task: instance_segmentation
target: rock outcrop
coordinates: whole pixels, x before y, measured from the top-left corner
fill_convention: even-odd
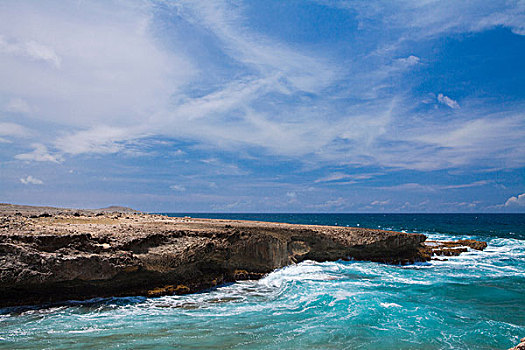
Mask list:
[[[525,337],[523,338],[522,338],[519,344],[514,347],[509,349],[510,350],[525,350]]]
[[[426,241],[425,243],[427,254],[431,256],[457,256],[464,252],[467,252],[469,248],[471,249],[483,251],[487,246],[486,242],[469,239],[464,240],[450,241]]]
[[[423,246],[426,237],[422,235],[360,228],[296,225],[278,223],[180,218],[125,212],[104,213],[89,211],[66,211],[38,213],[18,210],[0,217],[0,307],[112,296],[180,294],[194,292],[235,280],[258,278],[275,269],[305,260],[330,261],[341,259],[367,260],[387,263],[406,264],[430,259],[428,249]]]

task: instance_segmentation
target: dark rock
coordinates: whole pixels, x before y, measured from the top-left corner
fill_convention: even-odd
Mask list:
[[[463,247],[458,247],[460,248],[441,248],[433,249],[433,254],[439,256],[458,256],[462,253],[468,251],[468,249]]]
[[[469,239],[464,239],[466,240],[450,241],[438,242],[441,246],[450,248],[457,247],[469,247],[473,249],[482,251],[483,250],[487,247],[487,243],[486,242]]]
[[[425,242],[424,254],[428,257],[429,256],[457,256],[464,252],[467,252],[469,248],[477,250],[483,250],[487,247],[487,243],[482,241],[467,239],[468,240],[448,241],[429,241]]]

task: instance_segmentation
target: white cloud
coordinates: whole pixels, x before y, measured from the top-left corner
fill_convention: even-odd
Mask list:
[[[440,93],[439,95],[438,93],[437,99],[440,103],[448,106],[449,107],[453,109],[459,109],[460,107],[458,103],[454,100]]]
[[[446,2],[435,0],[422,1],[418,0],[410,0],[401,2],[383,2],[380,6],[364,2],[333,2],[336,6],[350,9],[356,12],[361,30],[367,29],[368,27],[377,28],[377,21],[381,21],[386,30],[404,30],[400,40],[418,40],[439,35],[444,33],[471,32],[476,32],[502,26],[509,28],[516,34],[525,36],[525,5],[522,1],[488,2],[483,0]]]
[[[234,209],[244,211],[251,207],[252,201],[249,199],[243,199],[229,203],[225,203],[217,204],[212,205],[212,209],[221,211],[226,210],[230,210]]]
[[[433,186],[429,185],[422,185],[418,183],[407,183],[403,184],[395,185],[391,186],[387,186],[377,187],[379,189],[384,190],[405,191],[434,191],[436,190]]]
[[[375,188],[385,190],[404,191],[415,191],[430,192],[446,190],[459,189],[475,187],[482,186],[492,183],[492,181],[482,180],[480,181],[476,181],[471,183],[450,185],[433,185],[435,184],[424,185],[417,183],[406,183],[397,185],[389,186],[377,187]]]
[[[363,180],[370,179],[376,176],[381,175],[380,173],[370,173],[352,174],[348,174],[339,172],[335,172],[330,174],[326,176],[315,180],[314,183],[331,182],[346,179],[359,180]],[[353,184],[356,181],[352,181]]]
[[[371,201],[370,205],[375,206],[383,206],[390,203],[390,200],[378,201],[380,200],[376,200],[372,202]]]
[[[453,120],[446,123],[429,123],[406,128],[400,136],[386,149],[379,149],[375,154],[377,161],[382,165],[404,168],[422,170],[431,170],[458,167],[474,164],[478,167],[494,167],[495,162],[504,162],[506,168],[515,168],[525,165],[525,154],[521,150],[520,146],[525,140],[525,120],[522,114],[494,113],[463,109],[459,115],[459,119]],[[471,119],[474,112],[485,115],[476,119]]]
[[[235,176],[248,175],[248,172],[240,168],[236,165],[223,162],[216,158],[205,159],[201,160],[202,163],[209,165],[215,175],[231,176]]]
[[[50,162],[59,163],[63,161],[62,155],[56,154],[51,154],[45,145],[37,143],[31,145],[35,150],[29,153],[19,154],[14,157],[19,160],[30,161],[46,162],[46,161]]]
[[[297,90],[313,92],[326,87],[334,77],[333,64],[327,65],[319,58],[302,53],[249,30],[237,8],[223,3],[166,3],[178,16],[177,21],[182,25],[186,22],[212,34],[221,51],[245,68],[230,81],[206,83],[207,93],[200,96],[186,95],[187,85],[208,79],[206,74],[210,69],[208,62],[198,68],[200,52],[196,52],[194,57],[187,57],[188,38],[175,31],[172,37],[156,38],[152,26],[154,6],[146,2],[133,3],[109,2],[102,4],[82,3],[72,6],[66,3],[58,7],[35,3],[30,6],[14,2],[0,10],[0,32],[5,32],[4,44],[29,42],[42,43],[60,54],[60,70],[51,71],[0,55],[1,71],[4,81],[10,81],[8,94],[33,97],[26,102],[38,110],[38,118],[61,126],[64,132],[54,142],[55,147],[65,153],[110,153],[122,150],[122,143],[149,135],[187,138],[227,148],[249,143],[285,153],[304,153],[310,134],[318,130],[318,125],[303,124],[304,119],[288,122],[276,119],[270,114],[254,112],[251,103],[257,103],[268,94],[288,94]],[[52,61],[54,56],[40,45],[31,44],[28,51]],[[160,39],[166,39],[170,44],[160,45]],[[291,133],[298,125],[306,125]],[[22,23],[34,23],[30,27]],[[238,119],[232,123],[232,115]],[[34,27],[42,28],[35,32]]]
[[[416,65],[420,63],[420,58],[416,56],[412,55],[408,56],[410,57],[405,58],[401,58],[397,60],[401,65],[408,67]]]
[[[30,175],[25,178],[20,178],[20,182],[27,185],[28,184],[39,185],[43,184],[43,181],[34,177]]]
[[[242,8],[226,2],[166,2],[160,7],[149,2],[122,1],[61,3],[7,1],[0,4],[0,26],[1,38],[0,73],[5,83],[0,85],[0,94],[7,100],[22,96],[24,102],[12,107],[20,112],[31,110],[31,117],[49,126],[38,130],[42,144],[63,154],[117,153],[140,144],[141,138],[155,136],[194,142],[203,147],[247,154],[253,150],[259,155],[276,155],[295,158],[314,164],[367,165],[423,170],[450,168],[500,159],[512,168],[523,165],[523,154],[514,146],[523,141],[523,116],[488,117],[484,111],[472,110],[441,94],[439,102],[456,109],[458,119],[437,127],[429,119],[417,118],[408,107],[412,102],[401,93],[383,93],[382,88],[394,86],[392,78],[422,62],[416,55],[401,58],[397,55],[386,56],[385,62],[370,64],[359,61],[344,64],[319,50],[313,51],[295,44],[291,45],[252,30]],[[410,28],[437,30],[475,28],[472,22],[464,28],[436,2],[418,4],[406,2],[387,6],[384,13],[357,3],[344,3],[357,8],[358,19],[366,26],[366,18],[379,17],[391,26],[412,32]],[[496,21],[493,12],[479,18],[494,18],[486,26],[512,22],[510,12]],[[334,174],[316,182],[335,182],[342,179],[361,180],[346,174]],[[59,155],[48,154],[47,149],[40,156],[24,154],[16,158],[62,159]],[[173,22],[165,23],[154,15],[168,10]],[[228,174],[246,173],[235,166],[224,166]],[[192,47],[193,42],[205,42],[206,49]],[[227,62],[223,67],[214,61],[219,56]],[[358,102],[343,106],[340,101],[350,99]],[[463,118],[467,115],[476,115],[478,120]],[[208,49],[214,58],[207,62]],[[431,16],[433,8],[437,8],[435,18]]]
[[[0,136],[6,136],[21,137],[28,136],[30,133],[28,129],[21,125],[15,123],[5,122],[0,122]]]
[[[182,149],[177,149],[177,150],[171,153],[174,156],[182,156],[186,154],[187,153],[181,150]]]
[[[6,107],[6,111],[14,113],[18,113],[25,114],[30,113],[32,110],[31,106],[24,100],[20,98],[12,98],[8,103]]]
[[[186,191],[186,188],[184,186],[176,185],[172,185],[171,184],[170,189],[177,191],[181,191],[180,192]]]
[[[43,44],[34,41],[22,42],[18,42],[15,40],[10,41],[10,42],[0,35],[0,53],[21,57],[26,57],[33,60],[42,61],[52,65],[56,68],[59,68],[61,63],[61,59],[52,48]]]
[[[462,208],[474,208],[478,206],[481,202],[479,201],[474,201],[472,202],[456,202],[442,203],[443,205],[450,206],[454,206]]]
[[[481,186],[491,183],[490,181],[484,180],[479,180],[481,181],[476,181],[471,183],[463,184],[451,185],[439,186],[440,189],[457,189],[474,187]]]
[[[69,134],[58,138],[55,142],[56,147],[63,152],[75,155],[85,153],[115,153],[122,149],[122,145],[118,143],[130,139],[134,134],[129,132],[130,130],[126,128],[120,128],[105,126],[101,125],[90,129]]]
[[[314,205],[310,206],[314,208],[325,209],[338,209],[346,206],[348,201],[341,197],[336,198],[338,199],[330,200],[326,201],[320,204]]]
[[[288,202],[286,203],[291,204],[298,203],[297,197],[297,193],[293,191],[291,191],[286,193],[286,197],[288,198]]]
[[[317,179],[314,181],[315,183],[326,182],[336,181],[344,179],[351,177],[352,176],[344,173],[336,172],[337,173],[333,173],[321,178]]]
[[[61,64],[61,58],[57,55],[53,49],[49,47],[34,41],[29,41],[31,42],[26,43],[26,51],[29,55],[31,57],[45,61],[46,61],[54,65],[55,67],[59,68]]]
[[[288,47],[283,43],[274,41],[269,38],[253,32],[248,26],[238,8],[222,1],[209,2],[205,1],[182,1],[183,7],[179,3],[174,5],[178,8],[178,13],[185,19],[195,24],[199,24],[208,30],[221,41],[227,55],[240,62],[257,70],[262,77],[279,75],[286,80],[295,88],[309,92],[317,91],[327,85],[334,78],[333,68],[314,57],[299,52]]]
[[[525,193],[524,193],[517,196],[513,196],[508,199],[505,203],[505,207],[520,206],[525,206]]]
[[[12,96],[23,96],[27,103],[39,111],[35,118],[46,121],[51,125],[58,124],[69,133],[73,130],[89,130],[100,124],[116,127],[147,125],[149,116],[169,107],[170,97],[196,72],[190,60],[178,49],[168,50],[160,45],[151,28],[152,15],[155,5],[148,2],[126,2],[116,1],[98,2],[43,2],[26,3],[8,1],[0,4],[0,31],[3,35],[1,43],[3,52],[0,56],[0,73],[4,82],[10,81],[0,87],[0,92]],[[30,60],[20,60],[21,53],[49,64],[60,69],[49,69]],[[128,134],[132,138],[136,137],[132,129]]]

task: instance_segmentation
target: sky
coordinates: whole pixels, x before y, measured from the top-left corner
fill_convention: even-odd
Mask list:
[[[91,1],[0,1],[0,202],[86,208],[122,205],[153,212],[418,212],[525,212],[525,1],[449,1],[427,0],[374,1],[318,0],[260,1]]]

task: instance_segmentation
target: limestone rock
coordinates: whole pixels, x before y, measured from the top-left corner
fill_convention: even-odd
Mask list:
[[[342,259],[366,260],[394,264],[404,264],[430,260],[432,249],[423,245],[425,235],[359,228],[299,225],[245,221],[174,218],[128,211],[123,213],[50,208],[40,208],[0,205],[0,307],[112,296],[180,294],[194,292],[235,280],[259,278],[276,269],[306,260],[331,261]],[[441,248],[455,249],[456,245]]]
[[[177,218],[128,212],[123,215],[112,212],[99,212],[95,215],[89,211],[41,208],[26,210],[16,206],[19,215],[9,212],[0,217],[0,306],[35,304],[65,300],[108,296],[177,294],[193,292],[238,279],[259,278],[275,269],[306,260],[326,261],[351,258],[389,263],[407,263],[427,259],[418,252],[425,235],[356,228],[296,225],[258,222]]]

